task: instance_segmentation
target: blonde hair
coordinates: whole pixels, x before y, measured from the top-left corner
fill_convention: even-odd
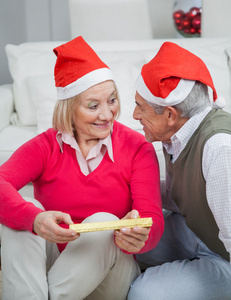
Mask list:
[[[79,102],[79,99],[78,94],[77,96],[67,99],[63,100],[59,100],[57,101],[54,109],[52,122],[54,130],[55,129],[63,133],[67,133],[71,135],[75,134],[74,133],[74,122],[73,124],[75,109],[76,107]]]
[[[75,111],[77,106],[80,102],[80,96],[79,98],[79,94],[75,96],[74,97],[63,100],[59,100],[57,101],[54,109],[52,122],[53,126],[53,128],[60,132],[69,134],[70,135],[74,135],[75,131],[74,121],[75,115]],[[116,97],[118,101],[118,110],[116,118],[118,118],[120,113],[120,101],[119,97],[118,90],[114,82],[113,82],[115,87],[116,93]]]

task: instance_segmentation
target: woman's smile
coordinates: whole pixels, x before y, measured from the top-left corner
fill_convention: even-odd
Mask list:
[[[84,92],[79,95],[79,103],[76,108],[74,123],[77,136],[77,142],[88,142],[91,140],[97,140],[106,138],[110,134],[112,129],[113,123],[117,115],[119,107],[119,102],[117,98],[117,95],[114,82],[112,81],[105,81],[90,88]]]
[[[110,126],[110,122],[105,122],[107,123],[94,123],[92,124],[98,128],[103,128],[101,129],[108,128]]]

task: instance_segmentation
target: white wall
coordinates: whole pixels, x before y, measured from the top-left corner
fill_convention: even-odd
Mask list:
[[[173,15],[173,6],[174,0],[148,0],[149,7],[151,16],[152,30],[153,34],[153,38],[175,38],[177,34],[175,28],[173,24],[172,13]]]
[[[7,43],[17,44],[25,42],[59,40],[70,40],[70,27],[69,18],[68,1],[64,0],[0,0],[0,84],[11,83],[12,81],[8,68],[6,55],[5,52],[5,47]]]
[[[231,7],[231,1],[229,0],[203,0],[203,9],[202,20],[201,29],[202,37],[209,37],[207,38],[216,37],[230,37],[231,35],[231,19],[230,15]]]

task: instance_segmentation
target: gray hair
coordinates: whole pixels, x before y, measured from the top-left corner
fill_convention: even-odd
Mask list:
[[[211,106],[210,97],[209,99],[208,89],[207,85],[204,84],[198,81],[196,81],[191,91],[187,97],[180,103],[176,105],[172,106],[181,112],[181,117],[190,118],[194,115],[200,112],[207,107]],[[165,108],[165,106],[160,106],[156,104],[151,103],[147,101],[148,104],[154,108],[156,114],[163,114],[163,112]]]

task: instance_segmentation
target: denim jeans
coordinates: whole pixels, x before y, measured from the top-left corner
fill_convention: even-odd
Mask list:
[[[179,214],[169,212],[165,210],[165,231],[159,243],[156,248],[146,253],[136,256],[141,268],[144,272],[132,283],[127,300],[207,300],[231,300],[231,264],[207,248],[205,244],[186,226],[184,218]]]

